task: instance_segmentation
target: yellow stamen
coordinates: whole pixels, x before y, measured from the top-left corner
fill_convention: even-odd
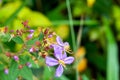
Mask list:
[[[57,61],[63,66],[66,67],[65,62],[62,60]]]

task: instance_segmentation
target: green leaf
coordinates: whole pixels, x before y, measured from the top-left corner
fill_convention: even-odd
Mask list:
[[[85,74],[81,76],[83,80],[89,80],[87,76]]]
[[[11,63],[11,65],[9,69],[9,75],[8,73],[9,77],[9,80],[16,80],[16,78],[17,78],[19,74],[18,63],[13,60]]]
[[[35,42],[39,40],[39,38],[36,38],[28,40],[26,44],[28,45],[32,45],[36,43]]]
[[[53,74],[51,73],[54,73],[52,69],[51,72],[46,65],[44,68],[43,76],[43,80],[50,80],[52,78]],[[50,67],[50,69],[51,69],[51,68]]]
[[[10,39],[11,35],[10,37],[10,34],[5,34],[0,36],[1,40],[1,41],[6,42]]]
[[[26,66],[25,66],[21,69],[20,74],[24,79],[29,80],[33,80],[32,73],[32,71],[30,70],[31,69]]]
[[[4,69],[4,64],[3,66],[0,62],[0,71]]]
[[[22,37],[17,36],[11,39],[13,40],[13,41],[19,44],[21,44],[25,42],[20,38]]]
[[[40,41],[43,40],[44,36],[45,35],[41,32],[39,35],[39,39]]]
[[[0,71],[0,80],[10,80],[8,76],[8,74],[6,74],[2,71]]]
[[[62,75],[61,77],[53,79],[56,80],[69,80],[66,76]]]

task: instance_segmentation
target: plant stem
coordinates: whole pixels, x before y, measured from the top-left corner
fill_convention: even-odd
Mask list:
[[[71,34],[72,40],[73,51],[76,52],[76,48],[75,35],[73,25],[72,14],[71,14],[70,1],[68,0],[66,0],[67,10],[68,8],[68,14],[70,25]],[[79,75],[77,67],[76,69],[76,80],[80,79],[79,78]]]
[[[71,35],[72,39],[72,43],[74,52],[76,51],[76,46],[75,39],[75,35],[73,25],[72,14],[71,14],[70,1],[68,0],[66,0],[67,10],[68,10],[68,14],[70,25]]]

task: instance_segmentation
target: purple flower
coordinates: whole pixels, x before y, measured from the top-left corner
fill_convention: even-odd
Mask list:
[[[17,61],[19,60],[19,57],[15,55],[14,57],[13,55],[14,60]]]
[[[53,66],[58,65],[57,69],[56,70],[56,75],[54,76],[59,77],[62,75],[62,74],[64,70],[63,67],[66,67],[66,64],[70,64],[74,61],[74,57],[67,57],[66,53],[63,54],[63,52],[62,47],[61,47],[58,45],[54,45],[54,55],[56,59],[52,58],[53,57],[48,57],[47,55],[46,60],[46,64],[49,66]]]
[[[63,49],[65,51],[69,49],[69,43],[68,42],[64,42],[64,44],[62,40],[58,35],[56,39],[56,40],[59,46],[60,45]]]
[[[9,71],[6,67],[6,69],[4,69],[4,73],[7,74],[9,73]]]

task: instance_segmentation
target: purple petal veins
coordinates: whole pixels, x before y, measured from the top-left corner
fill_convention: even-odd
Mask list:
[[[63,71],[63,66],[61,65],[60,64],[56,70],[56,74],[55,75],[56,77],[60,77],[62,75]]]
[[[61,47],[57,45],[54,45],[54,55],[57,59],[61,60],[59,59],[62,59],[62,52],[63,52]]]
[[[64,44],[62,40],[58,35],[56,39],[56,40],[59,45],[61,46],[65,45]]]
[[[65,64],[70,64],[74,61],[74,57],[66,57],[64,60]]]
[[[57,60],[53,58],[50,57],[46,57],[46,64],[49,66],[54,66],[59,64]]]

